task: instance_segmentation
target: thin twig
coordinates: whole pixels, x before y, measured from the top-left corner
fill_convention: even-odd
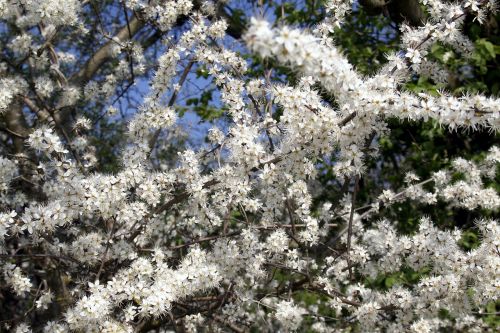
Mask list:
[[[353,275],[351,262],[350,257],[351,244],[352,234],[352,228],[354,213],[354,209],[358,187],[359,179],[359,175],[355,175],[355,182],[352,197],[351,207],[349,221],[348,227],[347,244],[347,259],[349,270],[349,274],[350,280],[353,280]]]
[[[168,107],[172,107],[174,104],[177,98],[178,94],[188,75],[191,69],[195,62],[194,60],[191,60],[184,69],[179,80],[178,85],[179,88],[175,90],[174,91],[168,103]],[[155,146],[161,132],[161,129],[157,129],[153,135],[149,143],[150,153],[150,155]]]
[[[73,258],[66,256],[62,256],[50,254],[0,254],[0,258],[24,258],[22,257],[31,258],[37,258],[41,259],[46,258],[52,258],[60,260],[65,260],[74,262],[78,264],[82,264],[79,261]]]
[[[113,219],[109,236],[108,237],[105,250],[101,259],[101,264],[97,273],[96,276],[95,280],[97,280],[98,282],[101,273],[102,273],[107,256],[110,246],[115,230],[116,221],[113,217]]]

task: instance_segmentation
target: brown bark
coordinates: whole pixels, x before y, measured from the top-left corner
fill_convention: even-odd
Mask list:
[[[5,114],[6,127],[9,131],[16,134],[10,135],[13,144],[14,150],[16,154],[25,153],[25,145],[23,137],[27,137],[29,133],[28,126],[26,120],[22,111],[22,105],[19,101],[14,101],[9,107]]]
[[[92,78],[106,62],[111,60],[110,51],[115,41],[110,41],[105,44],[84,64],[82,68],[69,79],[69,84],[81,87],[91,80]],[[119,29],[114,37],[123,42],[132,39],[142,28],[146,26],[146,22],[135,16],[129,22]],[[229,23],[228,32],[229,35],[236,39],[240,38],[245,28],[244,24],[232,18],[225,10],[223,5],[219,5],[216,14],[217,18],[223,18]],[[69,128],[71,121],[71,114],[72,108],[63,108],[55,114],[57,123],[61,124],[65,128]],[[158,31],[142,43],[144,49],[153,45],[160,39],[163,34]],[[185,23],[187,19],[186,17],[180,17],[174,26],[179,26]],[[203,1],[193,0],[194,8],[197,9],[201,7]]]
[[[376,15],[383,14],[390,17],[394,21],[397,23],[405,22],[412,26],[421,26],[425,21],[425,14],[421,8],[418,0],[360,0],[359,2],[364,8],[369,15]]]
[[[94,53],[81,69],[70,78],[69,84],[79,87],[83,87],[97,72],[105,63],[111,59],[111,50],[116,41],[110,40]],[[121,28],[114,37],[115,38],[122,42],[128,41],[133,38],[138,31],[144,26],[144,23],[135,16],[129,23]],[[60,124],[68,133],[70,132],[71,118],[71,111],[74,109],[70,107],[65,107],[54,114],[56,122]]]
[[[406,22],[412,26],[420,26],[424,24],[425,20],[425,15],[420,5],[418,0],[399,0],[395,1],[391,1],[388,5],[388,9],[391,19],[398,23]]]
[[[101,47],[85,64],[76,74],[71,77],[70,82],[71,84],[79,86],[85,83],[91,79],[103,64],[111,58],[111,54],[110,51],[115,43],[114,41],[109,41]],[[114,37],[123,42],[129,40],[145,25],[135,16],[129,23],[131,36],[129,36],[129,27],[126,25],[122,27]]]

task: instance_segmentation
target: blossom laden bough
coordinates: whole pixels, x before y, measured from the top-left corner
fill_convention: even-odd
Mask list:
[[[392,119],[402,120],[396,125],[403,129],[408,123],[437,123],[447,130],[498,131],[500,127],[500,103],[497,97],[469,94],[458,97],[449,93],[410,92],[403,86],[416,76],[433,72],[436,82],[445,70],[429,56],[436,42],[448,45],[458,55],[471,59],[475,46],[460,31],[468,14],[481,23],[494,8],[495,1],[466,1],[450,4],[435,0],[420,1],[430,16],[419,28],[402,23],[400,49],[391,52],[377,74],[363,76],[331,39],[353,9],[353,0],[326,0],[325,18],[312,32],[280,23],[277,27],[263,18],[252,18],[240,41],[232,19],[223,13],[228,1],[111,1],[113,19],[102,17],[96,1],[0,1],[1,36],[7,41],[0,68],[0,116],[6,119],[0,140],[0,295],[13,318],[2,321],[18,332],[41,330],[45,332],[146,332],[156,329],[234,331],[365,331],[412,332],[488,330],[483,311],[498,301],[499,242],[500,228],[494,217],[500,208],[497,185],[500,150],[494,145],[473,158],[455,156],[440,170],[429,170],[425,179],[411,170],[403,170],[403,189],[383,182],[370,198],[361,194],[363,180],[372,177],[381,166],[379,144],[390,132]],[[448,212],[459,209],[477,217],[471,229],[479,236],[476,243],[464,250],[464,240],[471,230],[439,226],[421,212],[413,218],[413,233],[400,233],[403,215],[394,214],[404,203]],[[200,145],[180,131],[183,113],[191,104],[201,113],[212,107],[224,116],[207,121]],[[97,34],[100,44],[83,48],[90,53],[80,60],[74,53],[89,36],[87,30]],[[106,147],[108,130],[125,136],[121,147]],[[197,84],[207,84],[199,97],[190,98]],[[102,166],[105,158],[117,160],[112,169]],[[137,96],[126,93],[140,81]],[[154,57],[149,47],[161,38]],[[281,72],[285,67],[294,72],[288,77]],[[85,15],[95,15],[97,22],[89,22]],[[375,281],[385,278],[383,288]],[[122,24],[116,35],[109,34]]]

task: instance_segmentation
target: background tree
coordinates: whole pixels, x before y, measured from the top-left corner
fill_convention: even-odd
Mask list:
[[[498,325],[498,291],[489,285],[498,266],[497,224],[488,220],[498,215],[498,151],[491,147],[498,141],[499,29],[493,1],[366,1],[277,0],[183,1],[22,1],[0,0],[0,230],[2,277],[0,291],[0,321],[5,329],[44,331],[149,331],[153,329],[247,331],[301,330],[326,331],[335,329],[409,331],[495,329]],[[321,63],[338,63],[344,56],[374,92],[384,76],[395,76],[396,94],[416,96],[415,116],[402,117],[400,108],[378,118],[367,113],[396,109],[395,103],[350,96],[350,91],[308,73],[307,60],[285,54],[299,36],[286,30],[289,25],[321,39],[310,52],[322,52],[321,43],[338,47],[338,59],[321,58]],[[439,29],[439,20],[460,24],[465,38],[426,38],[414,48],[424,57],[410,57],[412,32],[429,27],[428,35]],[[454,97],[472,118],[444,118],[441,105],[429,105],[444,96]],[[427,250],[451,248],[469,259],[448,264],[439,251],[428,254],[437,260],[414,259]],[[266,31],[262,18],[276,28],[272,48],[251,31]],[[449,265],[459,277],[455,287],[437,267]],[[425,312],[428,295],[441,299],[443,305]],[[483,273],[461,274],[463,265],[476,265]],[[414,306],[406,308],[393,300],[412,297]],[[397,250],[410,238],[413,255]],[[463,94],[493,97],[468,103]],[[466,310],[454,304],[467,295],[471,304]],[[463,14],[443,17],[455,5]],[[355,110],[345,98],[364,102]],[[423,291],[450,288],[437,296]],[[386,69],[396,62],[405,69]]]

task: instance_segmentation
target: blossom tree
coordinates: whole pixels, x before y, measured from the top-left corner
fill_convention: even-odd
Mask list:
[[[467,21],[487,24],[497,8],[494,0],[438,1],[368,1],[336,0],[295,2],[263,1],[129,0],[0,0],[0,328],[17,332],[141,332],[251,331],[472,332],[493,331],[498,322],[484,319],[497,313],[500,275],[500,227],[494,218],[500,207],[498,191],[500,148],[492,144],[473,156],[457,154],[440,170],[400,170],[403,184],[380,182],[375,191],[363,191],[363,184],[379,179],[381,146],[392,131],[420,124],[437,124],[445,133],[496,134],[500,127],[500,100],[493,94],[450,90],[444,79],[451,58],[473,63],[480,45],[493,60],[498,47],[487,41],[474,44],[462,30]],[[359,8],[391,20],[396,25],[394,42],[370,74],[359,69],[340,46],[343,27]],[[405,228],[408,220],[397,212],[405,202],[443,212],[449,218],[445,226],[435,222],[425,209],[414,209],[415,228]],[[479,241],[467,247],[462,240],[471,232],[453,222],[453,211],[467,212]],[[311,8],[310,26],[289,21],[303,8]],[[423,76],[440,85],[440,89],[410,89]],[[441,61],[435,61],[436,50],[443,50]]]

